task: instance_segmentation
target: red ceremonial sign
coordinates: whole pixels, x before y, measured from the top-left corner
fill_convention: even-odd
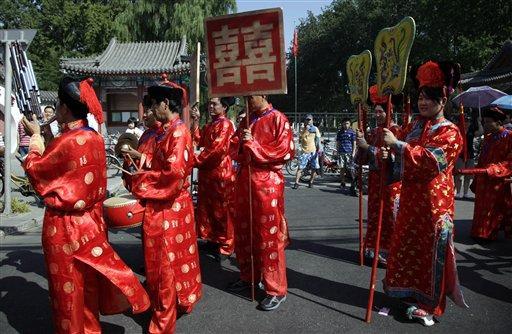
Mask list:
[[[286,94],[287,88],[284,49],[283,17],[281,8],[269,9],[216,17],[205,18],[206,48],[208,60],[208,67],[207,71],[209,95],[211,97],[280,94]]]

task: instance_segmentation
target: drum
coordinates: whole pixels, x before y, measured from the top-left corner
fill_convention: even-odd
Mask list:
[[[119,229],[136,227],[142,224],[144,215],[145,208],[141,205],[139,201],[130,194],[126,194],[116,197],[112,197],[105,200],[103,204],[104,212],[104,217],[109,228]]]

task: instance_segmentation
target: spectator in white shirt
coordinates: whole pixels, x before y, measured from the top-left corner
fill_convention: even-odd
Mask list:
[[[130,117],[128,120],[127,125],[128,127],[125,132],[135,134],[137,137],[139,140],[143,133],[143,131],[136,126],[138,122],[138,120],[134,117]]]

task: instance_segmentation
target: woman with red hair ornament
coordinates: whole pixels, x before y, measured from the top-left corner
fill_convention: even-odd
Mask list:
[[[448,62],[440,63],[429,61],[419,67],[414,78],[419,89],[418,108],[421,116],[409,125],[403,134],[404,140],[398,140],[391,130],[384,129],[384,143],[397,153],[393,168],[393,177],[402,181],[400,205],[388,255],[386,276],[384,282],[384,290],[389,296],[401,299],[410,305],[407,310],[408,318],[417,320],[426,326],[434,326],[433,316],[440,316],[444,313],[447,295],[458,305],[467,308],[458,281],[453,240],[454,230],[454,184],[452,173],[457,158],[462,149],[463,140],[458,128],[444,117],[443,110],[450,92],[457,84],[459,77],[459,69],[457,65]],[[386,158],[386,151],[382,158]]]
[[[358,131],[357,135],[358,157],[359,163],[365,164],[369,164],[370,169],[368,185],[368,198],[367,229],[364,244],[365,256],[370,259],[374,257],[375,240],[377,232],[377,227],[379,216],[379,202],[380,170],[384,163],[390,165],[390,160],[384,162],[378,158],[381,154],[382,140],[382,133],[385,126],[387,97],[378,95],[376,85],[370,87],[369,93],[370,101],[374,107],[377,123],[377,127],[373,128],[368,137],[368,142],[364,139],[364,134]],[[401,183],[398,181],[384,186],[383,193],[384,202],[382,227],[379,254],[379,262],[385,265],[388,252],[400,196],[400,191]],[[401,130],[399,126],[393,123],[390,128],[394,135],[399,137]]]

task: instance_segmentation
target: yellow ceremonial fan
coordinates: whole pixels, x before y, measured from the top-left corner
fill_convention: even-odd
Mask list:
[[[374,46],[374,52],[377,70],[377,84],[379,95],[398,94],[402,92],[406,80],[408,59],[415,36],[415,20],[411,17],[405,17],[399,24],[393,27],[382,29],[377,36]]]
[[[365,50],[358,55],[354,55],[350,56],[347,62],[346,67],[350,95],[352,104],[363,103],[367,100],[368,94],[368,84],[372,61],[371,51]]]

